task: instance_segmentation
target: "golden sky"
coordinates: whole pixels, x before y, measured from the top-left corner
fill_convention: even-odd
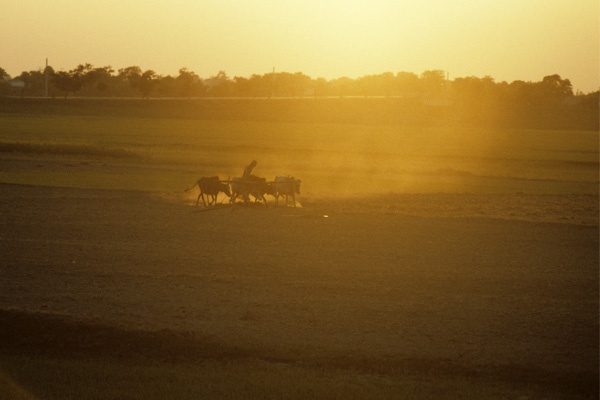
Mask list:
[[[449,72],[450,78],[491,75],[496,81],[540,81],[546,75],[557,74],[570,79],[575,89],[588,92],[600,89],[600,7],[597,0],[550,1],[544,0],[278,0],[8,0],[3,2],[0,18],[0,65],[13,77],[21,72],[43,68],[46,57],[55,70],[75,68],[79,63],[89,63],[97,67],[109,65],[116,69],[136,65],[163,75],[177,75],[180,68],[185,67],[206,79],[222,70],[231,77],[265,73],[273,71],[302,72],[314,78],[359,77],[363,75],[405,71],[419,74],[426,70],[439,69]]]

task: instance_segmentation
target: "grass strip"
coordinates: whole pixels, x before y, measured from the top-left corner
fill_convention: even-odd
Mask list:
[[[104,157],[119,158],[136,158],[137,154],[128,150],[116,148],[107,148],[88,145],[55,144],[39,143],[18,143],[0,142],[0,153],[19,153],[31,155],[40,155],[44,154],[70,156]]]

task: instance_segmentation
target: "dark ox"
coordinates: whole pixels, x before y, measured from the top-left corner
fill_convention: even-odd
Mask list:
[[[293,177],[285,176],[277,176],[274,181],[273,186],[275,192],[274,196],[276,197],[276,205],[278,205],[278,200],[281,195],[281,197],[285,196],[285,205],[288,206],[288,198],[291,196],[293,202],[293,206],[296,207],[295,195],[300,193],[300,185],[301,181]]]
[[[214,203],[216,206],[217,197],[220,192],[222,192],[229,197],[231,196],[231,192],[228,184],[222,183],[217,175],[212,177],[202,177],[197,181],[195,185],[185,191],[193,189],[197,185],[200,190],[197,200],[196,206],[198,206],[201,196],[205,207],[208,205],[209,206]],[[208,204],[205,198],[206,195],[208,199]]]
[[[256,201],[262,200],[266,207],[267,202],[264,196],[266,194],[274,195],[273,186],[271,183],[266,182],[266,178],[250,177],[251,178],[234,177],[231,181],[231,198],[230,203],[234,203],[238,197],[242,198],[247,205],[250,201],[250,194],[254,197]]]

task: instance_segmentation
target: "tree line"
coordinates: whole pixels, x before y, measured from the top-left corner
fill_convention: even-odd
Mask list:
[[[386,72],[374,75],[368,75],[353,79],[345,77],[329,80],[322,78],[314,79],[302,73],[274,72],[260,75],[254,74],[249,77],[229,77],[223,70],[205,80],[186,68],[181,68],[177,76],[162,76],[151,70],[144,70],[136,65],[115,71],[111,66],[95,67],[90,64],[80,64],[75,69],[55,71],[52,67],[24,72],[11,79],[4,69],[0,67],[0,94],[11,95],[65,97],[72,95],[83,97],[173,97],[177,98],[210,97],[343,97],[351,96],[417,97],[435,101],[451,100],[464,101],[494,97],[506,97],[512,100],[561,102],[573,97],[587,96],[582,93],[574,93],[570,79],[563,79],[558,74],[546,76],[540,82],[527,82],[518,80],[511,83],[497,82],[491,77],[464,77],[448,80],[443,70],[428,70],[419,75],[411,72]],[[17,86],[13,85],[15,81],[22,82]]]
[[[25,71],[13,79],[0,67],[0,96],[45,97],[65,97],[70,96],[108,98],[257,98],[345,98],[349,97],[372,98],[378,97],[402,99],[433,107],[449,108],[454,114],[467,121],[492,120],[503,114],[519,118],[542,120],[560,118],[564,120],[579,121],[578,125],[595,128],[598,124],[599,91],[588,93],[574,92],[571,82],[557,74],[549,75],[536,82],[518,80],[511,82],[497,82],[491,77],[461,77],[449,80],[443,70],[429,70],[418,75],[412,72],[384,73],[364,76],[354,79],[346,77],[328,80],[321,78],[314,79],[302,73],[274,72],[246,77],[230,77],[223,71],[204,79],[186,68],[181,68],[176,76],[162,76],[151,70],[144,70],[136,65],[115,71],[111,66],[95,67],[90,64],[81,64],[72,69],[56,71],[51,67],[32,71]]]

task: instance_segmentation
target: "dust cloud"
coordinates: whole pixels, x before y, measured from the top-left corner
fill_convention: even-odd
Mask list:
[[[345,130],[333,125],[306,134],[298,148],[288,150],[285,155],[270,155],[265,162],[268,171],[274,173],[277,167],[293,172],[302,180],[305,191],[310,194],[349,196],[363,193],[384,193],[388,192],[403,193],[426,192],[461,192],[469,189],[467,180],[474,176],[492,173],[483,166],[490,153],[490,143],[475,139],[471,132],[464,132],[416,128],[399,130],[393,127],[349,127]]]
[[[231,123],[231,132],[214,132],[197,138],[197,151],[192,157],[204,160],[205,176],[219,175],[223,179],[233,176],[240,176],[244,166],[252,159],[259,160],[253,173],[271,182],[276,176],[283,175],[301,179],[301,196],[325,196],[344,197],[362,195],[392,193],[404,194],[419,193],[536,193],[557,193],[596,194],[598,189],[598,137],[592,132],[554,132],[444,126],[417,127],[394,125],[326,124],[298,123],[246,123],[242,126]]]

